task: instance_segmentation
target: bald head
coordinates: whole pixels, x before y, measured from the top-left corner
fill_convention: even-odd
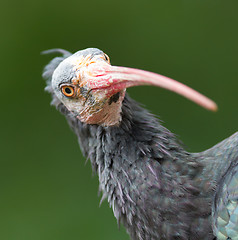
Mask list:
[[[61,102],[65,105],[67,109],[75,114],[83,122],[90,124],[97,124],[106,126],[117,125],[120,123],[121,117],[121,107],[125,94],[126,88],[139,85],[152,85],[168,89],[182,95],[208,109],[212,110],[216,110],[216,104],[212,101],[194,90],[170,78],[157,74],[141,70],[123,67],[116,67],[110,65],[109,57],[102,51],[96,48],[90,48],[76,52],[71,55],[68,52],[64,53],[64,58],[53,71],[51,84],[53,92]]]

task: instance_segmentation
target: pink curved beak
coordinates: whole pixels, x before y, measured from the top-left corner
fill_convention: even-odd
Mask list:
[[[107,64],[94,63],[89,66],[89,70],[91,74],[92,78],[87,83],[88,87],[94,90],[105,89],[108,95],[112,95],[126,88],[134,86],[143,85],[151,85],[167,89],[181,95],[203,107],[207,109],[212,111],[216,111],[217,107],[216,103],[205,96],[185,85],[170,78],[154,73],[142,70],[125,67],[112,66]]]

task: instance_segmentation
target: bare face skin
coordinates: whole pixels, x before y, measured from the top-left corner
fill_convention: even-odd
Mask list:
[[[95,73],[90,71],[90,65],[98,63],[97,64],[103,67],[110,66],[110,61],[108,56],[99,50],[98,50],[86,55],[76,53],[66,59],[58,66],[53,75],[52,80],[52,86],[57,96],[67,108],[70,111],[76,114],[81,121],[90,124],[97,124],[106,126],[117,125],[121,119],[120,111],[121,113],[121,105],[125,95],[125,89],[122,89],[116,93],[115,91],[109,92],[107,88],[98,89],[94,89],[88,84],[91,82],[96,81],[95,77]]]
[[[182,95],[207,109],[215,111],[217,107],[215,103],[209,99],[192,89],[176,81],[158,74],[136,69],[111,66],[110,63],[109,57],[99,49],[90,48],[75,53],[61,62],[54,72],[52,78],[52,87],[56,95],[67,108],[67,109],[75,114],[83,122],[90,124],[97,124],[107,126],[119,125],[121,118],[121,107],[125,94],[126,88],[139,85],[152,85],[162,87]]]

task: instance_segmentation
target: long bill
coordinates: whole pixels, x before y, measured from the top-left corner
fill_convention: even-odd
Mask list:
[[[189,87],[183,84],[165,76],[147,71],[125,67],[122,67],[107,65],[92,64],[91,70],[95,77],[88,83],[92,89],[104,89],[108,91],[108,93],[113,94],[122,90],[129,87],[141,85],[151,85],[167,89],[185,97],[190,100],[207,109],[213,111],[217,111],[217,106],[215,102],[203,95]]]

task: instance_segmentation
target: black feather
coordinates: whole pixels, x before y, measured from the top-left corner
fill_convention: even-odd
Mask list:
[[[62,50],[57,50],[65,55],[54,59],[44,69],[43,77],[47,79],[47,85],[46,90],[52,94],[53,99],[52,103],[66,118],[78,138],[82,152],[91,162],[93,170],[99,175],[99,189],[102,193],[102,201],[107,198],[117,220],[125,226],[132,239],[137,240],[171,240],[175,239],[186,240],[210,240],[218,238],[222,228],[219,219],[225,210],[227,214],[225,219],[227,228],[233,235],[227,233],[227,239],[238,239],[233,237],[237,227],[229,223],[234,221],[238,207],[233,209],[231,214],[227,209],[230,199],[237,204],[238,180],[238,169],[237,165],[238,153],[238,134],[234,135],[208,150],[201,153],[187,153],[173,134],[163,126],[155,117],[126,95],[122,107],[122,120],[119,126],[107,127],[82,123],[57,99],[51,88],[51,75],[60,62],[71,54]],[[111,101],[117,101],[115,96]]]

